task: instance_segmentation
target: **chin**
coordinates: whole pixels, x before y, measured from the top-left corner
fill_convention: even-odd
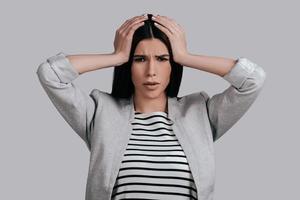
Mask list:
[[[152,99],[156,98],[161,97],[159,96],[163,95],[163,92],[161,91],[146,91],[144,92],[144,96],[145,96],[149,98],[154,98]]]

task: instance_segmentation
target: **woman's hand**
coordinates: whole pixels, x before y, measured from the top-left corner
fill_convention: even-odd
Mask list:
[[[116,30],[114,42],[114,46],[115,50],[114,49],[114,54],[118,55],[120,58],[124,63],[128,61],[129,59],[131,46],[132,40],[133,35],[136,29],[143,25],[145,20],[147,19],[147,16],[143,15],[141,16],[136,16],[132,18],[127,20]]]
[[[173,55],[173,60],[178,63],[183,64],[184,62],[185,57],[189,54],[187,48],[184,29],[177,23],[172,19],[165,16],[161,16],[157,15],[158,16],[152,16],[152,20],[156,22],[158,28],[165,33],[168,37],[170,41],[172,49]]]

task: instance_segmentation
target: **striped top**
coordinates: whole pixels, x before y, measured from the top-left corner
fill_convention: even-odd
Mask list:
[[[133,129],[125,152],[113,190],[112,195],[112,200],[129,199],[171,199],[178,200],[197,199],[197,191],[185,154],[172,130],[172,122],[168,117],[168,113],[160,111],[146,113],[142,113],[135,111],[134,121],[132,121],[132,125]]]

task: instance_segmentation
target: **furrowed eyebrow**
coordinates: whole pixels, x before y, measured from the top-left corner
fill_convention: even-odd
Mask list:
[[[155,57],[164,57],[168,56],[169,58],[169,54],[163,54],[161,55],[155,55]],[[134,57],[145,57],[145,55],[137,55],[139,54],[132,56]]]

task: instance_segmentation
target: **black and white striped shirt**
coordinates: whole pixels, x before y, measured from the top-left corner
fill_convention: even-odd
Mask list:
[[[144,113],[135,112],[135,117],[132,123],[133,128],[129,143],[124,154],[119,172],[113,189],[112,198],[114,200],[127,199],[167,199],[178,200],[197,199],[197,192],[193,178],[183,150],[172,130],[172,122],[168,117],[168,113],[160,111],[156,111],[156,112]]]

